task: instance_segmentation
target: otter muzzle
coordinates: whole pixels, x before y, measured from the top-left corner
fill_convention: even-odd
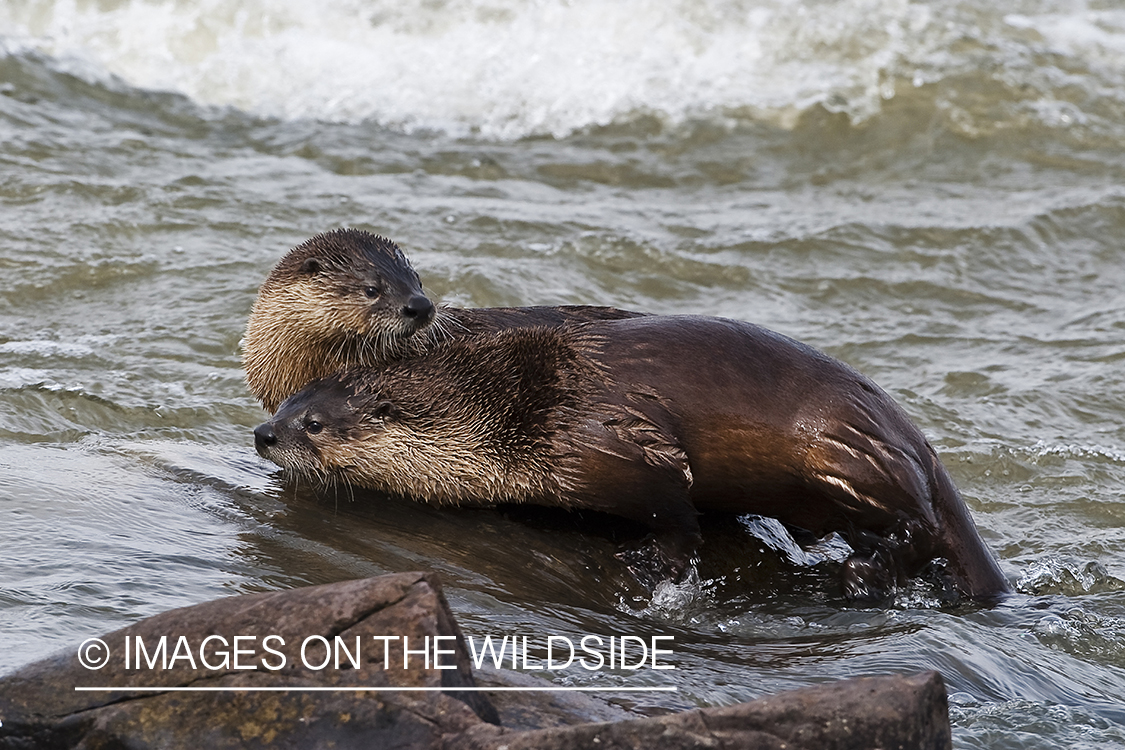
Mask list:
[[[258,454],[265,458],[269,458],[269,448],[273,446],[277,443],[277,436],[270,423],[264,423],[254,429],[255,445]]]

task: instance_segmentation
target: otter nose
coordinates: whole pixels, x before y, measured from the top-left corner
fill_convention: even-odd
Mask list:
[[[277,443],[277,437],[270,423],[264,423],[257,427],[254,431],[256,448],[260,451]]]
[[[406,317],[414,319],[420,323],[428,323],[432,318],[435,310],[433,304],[427,297],[420,295],[413,295],[407,302],[402,311]]]

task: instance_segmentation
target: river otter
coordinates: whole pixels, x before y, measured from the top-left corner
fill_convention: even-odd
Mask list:
[[[298,474],[351,483],[436,504],[463,505],[526,503],[603,511],[648,524],[668,558],[684,566],[699,541],[698,510],[763,514],[820,535],[837,530],[856,551],[844,569],[845,592],[853,598],[880,597],[935,558],[944,557],[956,588],[969,597],[988,597],[1007,591],[1008,584],[980,538],[963,501],[929,443],[890,396],[852,368],[808,346],[752,324],[716,318],[671,315],[547,328],[513,329],[447,342],[424,356],[378,369],[355,369],[319,380],[284,402],[275,417],[254,430],[259,454]]]
[[[399,248],[390,240],[356,229],[339,229],[312,237],[286,254],[263,283],[251,313],[242,347],[248,387],[268,411],[275,412],[280,402],[313,380],[353,366],[375,367],[424,353],[439,342],[458,337],[514,327],[636,317],[640,314],[608,307],[584,306],[461,309],[446,307],[436,308],[423,292],[419,277]]]

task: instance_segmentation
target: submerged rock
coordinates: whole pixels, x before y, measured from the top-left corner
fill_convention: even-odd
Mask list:
[[[949,748],[950,736],[944,686],[939,674],[863,678],[793,691],[730,707],[703,709],[654,718],[629,718],[624,711],[581,695],[497,692],[495,706],[486,693],[455,689],[476,686],[464,640],[433,575],[406,573],[294,590],[227,598],[163,613],[0,678],[0,748],[387,748],[456,750],[582,748]],[[533,677],[490,669],[482,677],[486,688],[529,684]],[[378,691],[378,687],[416,688],[413,692]],[[176,690],[187,687],[212,689],[205,693]]]

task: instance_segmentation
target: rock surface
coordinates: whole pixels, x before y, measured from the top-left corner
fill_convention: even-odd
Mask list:
[[[442,750],[637,750],[652,748],[669,750],[948,750],[952,745],[944,683],[939,673],[929,672],[914,675],[858,678],[787,692],[728,707],[694,710],[660,717],[519,732],[483,724],[445,742]]]
[[[66,651],[0,679],[0,748],[385,748],[461,750],[612,748],[790,748],[934,748],[951,748],[944,684],[938,674],[861,678],[789,692],[734,706],[696,710],[654,718],[631,718],[619,708],[576,694],[494,692],[457,691],[463,687],[529,685],[538,677],[487,669],[475,683],[466,646],[433,575],[406,573],[295,590],[226,598],[164,613],[101,637],[110,656],[99,670],[82,667],[76,650]],[[434,688],[415,692],[300,690],[357,686]],[[176,691],[184,687],[222,688],[211,692]],[[86,692],[74,687],[113,687],[113,691]],[[240,692],[245,686],[274,688],[266,692]],[[329,657],[340,658],[340,666],[318,666]],[[106,656],[96,643],[86,656]],[[403,654],[402,640],[409,639],[410,653]]]
[[[115,747],[142,748],[434,747],[442,738],[498,717],[484,693],[272,692],[146,692],[136,688],[211,687],[303,687],[374,686],[457,687],[474,685],[470,665],[460,633],[434,577],[417,572],[285,591],[221,599],[157,615],[102,637],[111,655],[107,665],[95,671],[82,667],[74,649],[28,666],[0,680],[0,747],[23,748]],[[352,648],[358,636],[365,651],[359,667],[308,669],[300,658],[301,643],[316,634],[334,645],[336,635]],[[371,636],[408,636],[411,649],[420,649],[427,636],[453,636],[441,642],[442,658],[456,669],[426,670],[420,653],[412,658],[412,669],[400,669],[401,649],[391,649],[390,669],[384,669],[385,650]],[[169,637],[165,653],[170,658],[181,635],[192,648],[195,670],[187,658],[175,659],[170,669],[135,668],[137,653],[131,651],[131,669],[125,668],[125,638],[133,647],[139,635],[151,657],[161,636]],[[262,660],[277,666],[281,659],[263,648],[262,639],[276,633],[286,645],[266,644],[286,656],[285,666],[275,671],[263,667]],[[233,637],[257,636],[256,642],[243,641],[238,666],[254,664],[258,669],[234,669]],[[308,644],[306,659],[315,666],[327,655],[320,641]],[[228,647],[213,639],[201,659],[198,646],[212,634],[225,637]],[[78,692],[74,687],[113,686],[121,692]],[[228,669],[210,670],[201,661],[221,665],[224,650],[231,655]]]

